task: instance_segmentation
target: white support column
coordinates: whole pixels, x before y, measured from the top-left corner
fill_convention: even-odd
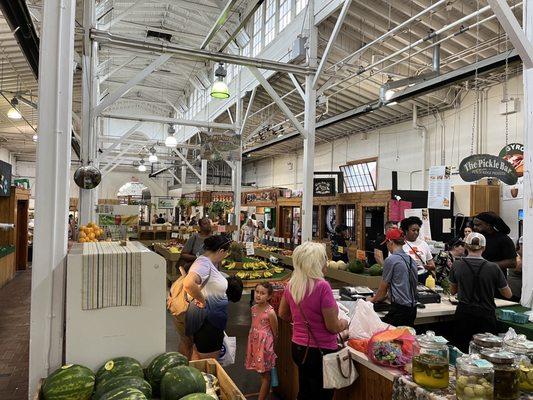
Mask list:
[[[85,166],[91,164],[98,168],[97,151],[98,144],[97,139],[97,128],[96,117],[93,111],[98,102],[99,96],[99,84],[96,76],[98,61],[98,44],[90,40],[90,29],[94,28],[96,23],[95,8],[95,2],[92,0],[84,0],[84,12],[83,25],[84,31],[82,61],[82,111],[81,156],[82,162]],[[79,188],[79,221],[80,225],[85,225],[89,222],[94,220],[95,207],[97,203],[97,189],[89,190]]]
[[[201,162],[201,191],[206,191],[207,189],[207,177],[208,161],[204,159],[202,159]]]
[[[532,178],[533,164],[533,68],[524,68],[523,74],[524,86],[524,128],[524,153],[525,159],[523,209],[524,209],[523,234],[523,259],[522,282],[522,290],[521,305],[528,307],[533,308],[533,246],[531,245],[533,242],[533,191],[530,182]],[[526,36],[529,41],[533,41],[533,4],[529,1],[523,2],[523,24]]]
[[[186,166],[182,166],[181,169],[181,183],[183,189],[186,184],[187,168]]]
[[[234,222],[237,226],[237,230],[234,234],[234,240],[238,241],[240,237],[240,231],[241,223],[240,225],[241,202],[242,178],[242,135],[244,124],[247,119],[255,98],[256,90],[254,89],[250,98],[250,102],[246,112],[245,120],[243,122],[242,110],[243,102],[241,92],[242,88],[241,77],[239,73],[237,82],[236,119],[236,125],[235,134],[241,133],[240,153],[241,159],[232,163],[232,180],[234,196]]]
[[[65,260],[67,253],[67,246],[71,149],[73,71],[72,66],[74,54],[74,24],[76,1],[72,0],[53,1],[49,0],[43,3],[43,20],[41,36],[39,73],[39,139],[37,143],[36,180],[35,240],[32,273],[30,339],[29,384],[28,399],[34,398],[39,380],[61,365],[63,357],[63,327]]]
[[[306,135],[304,139],[303,172],[304,170],[303,191],[301,217],[302,218],[301,235],[302,242],[312,240],[313,192],[314,165],[315,151],[316,100],[316,89],[313,88],[313,82],[315,75],[311,74],[306,77],[305,92],[305,114],[304,123]],[[316,67],[317,61],[318,34],[314,21],[314,2],[309,0],[308,7],[308,25],[309,29],[308,48],[308,63],[310,67]]]

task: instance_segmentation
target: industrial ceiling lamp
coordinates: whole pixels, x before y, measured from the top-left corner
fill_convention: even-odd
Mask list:
[[[229,90],[227,85],[224,81],[224,79],[227,75],[227,72],[222,62],[220,62],[219,65],[215,71],[215,76],[216,78],[211,90],[211,97],[218,99],[228,99],[230,96]]]
[[[141,157],[140,163],[139,161],[138,171],[141,172],[146,172],[147,169],[145,165],[143,164],[145,163],[143,159]]]
[[[149,150],[150,155],[149,156],[148,160],[150,163],[154,163],[158,161],[158,157],[157,157],[155,148],[153,147],[152,146]]]
[[[38,135],[36,134],[34,134],[32,138],[33,141],[36,142],[37,142],[38,138]]]
[[[14,97],[10,102],[12,107],[8,110],[7,114],[8,118],[15,120],[19,120],[22,119],[22,115],[21,114],[18,110],[17,108],[18,106],[18,100]]]
[[[168,135],[165,141],[165,146],[168,147],[173,148],[177,146],[177,140],[175,136],[174,137],[175,131],[175,129],[173,125],[170,125],[168,129]]]

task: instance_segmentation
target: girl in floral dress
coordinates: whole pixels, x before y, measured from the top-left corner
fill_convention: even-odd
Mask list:
[[[258,400],[266,400],[270,392],[271,378],[271,371],[275,365],[276,355],[274,351],[274,342],[277,335],[278,325],[277,316],[273,308],[269,303],[273,293],[273,288],[270,283],[264,282],[255,286],[255,305],[251,308],[252,318],[252,324],[249,332],[248,341],[247,353],[245,365],[247,369],[257,371],[261,376],[261,385]]]

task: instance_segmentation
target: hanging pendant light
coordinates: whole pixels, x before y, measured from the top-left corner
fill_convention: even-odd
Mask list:
[[[168,129],[168,135],[165,141],[165,145],[166,147],[170,147],[172,148],[177,146],[177,140],[175,136],[174,137],[175,131],[175,129],[173,125],[170,125]]]
[[[36,134],[34,134],[32,138],[33,141],[36,142],[37,142],[38,138],[38,135]]]
[[[155,148],[153,147],[152,146],[149,150],[150,155],[149,156],[148,160],[150,163],[154,163],[158,161],[158,157],[157,157]]]
[[[211,90],[211,97],[218,99],[226,99],[230,97],[229,89],[227,85],[224,81],[224,79],[227,75],[227,72],[222,62],[220,62],[219,65],[215,71],[215,76],[216,78]]]
[[[18,109],[17,110],[18,104],[18,100],[14,97],[10,102],[12,106],[8,111],[7,114],[8,118],[15,120],[19,120],[22,119],[22,116]]]
[[[139,163],[138,170],[140,172],[146,172],[147,169],[145,165],[143,164],[145,163],[143,159],[141,159]]]

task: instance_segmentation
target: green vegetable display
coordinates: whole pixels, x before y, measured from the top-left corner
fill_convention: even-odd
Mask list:
[[[138,389],[134,388],[118,388],[112,391],[105,394],[97,400],[148,400],[144,393]]]
[[[378,264],[373,264],[368,270],[369,275],[374,276],[381,276],[383,271],[383,270],[382,266]]]
[[[89,400],[94,388],[95,378],[94,374],[90,369],[80,365],[66,365],[58,369],[46,378],[41,389],[43,400]]]
[[[138,376],[120,376],[109,379],[102,383],[97,385],[93,397],[94,400],[99,400],[106,394],[117,389],[123,388],[134,388],[140,390],[148,399],[152,399],[152,387],[147,381],[142,378]]]
[[[206,382],[202,374],[198,369],[191,367],[182,365],[168,370],[163,377],[161,381],[160,391],[161,395],[161,400],[176,400],[193,393],[206,393]]]
[[[151,385],[154,396],[159,395],[161,381],[166,372],[171,368],[183,365],[188,365],[188,361],[186,357],[177,352],[167,352],[156,357],[149,365],[146,370],[146,378]]]
[[[98,370],[96,374],[96,383],[97,387],[111,379],[120,376],[131,376],[144,377],[143,369],[139,361],[130,357],[116,357],[105,362]]]
[[[180,400],[213,400],[213,397],[207,394],[203,393],[193,393],[181,398]]]
[[[357,259],[351,261],[348,266],[348,271],[355,273],[359,273],[360,274],[364,273],[365,267],[365,262],[361,260]]]

